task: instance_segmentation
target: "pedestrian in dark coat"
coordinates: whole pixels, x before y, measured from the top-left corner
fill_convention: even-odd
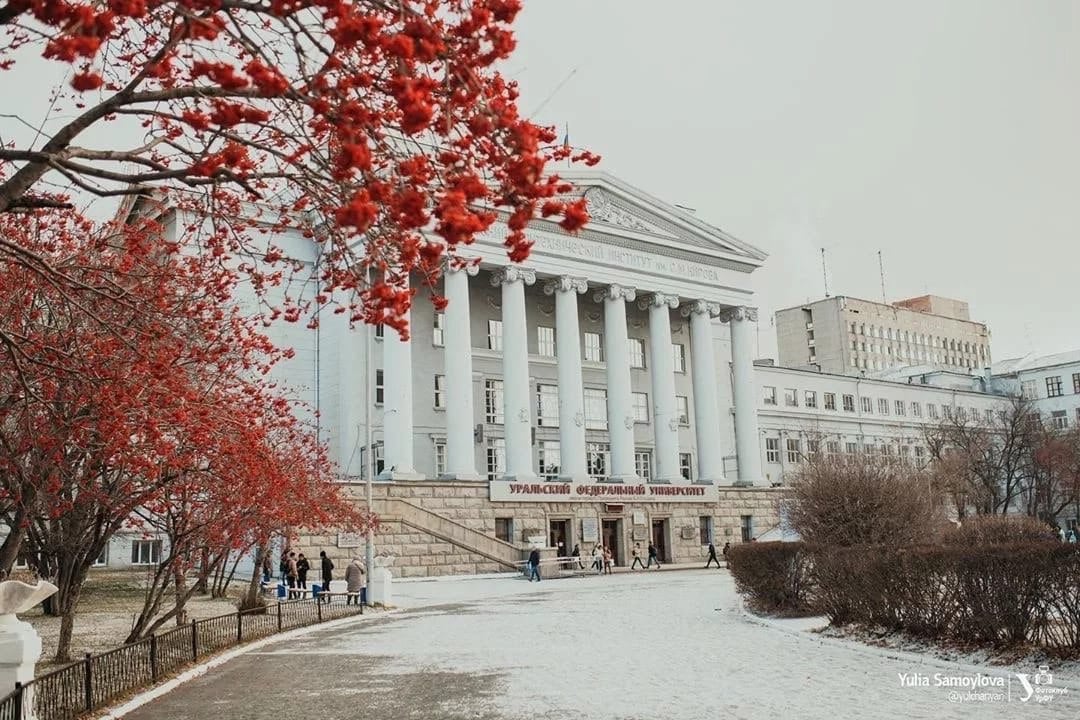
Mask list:
[[[300,553],[296,562],[297,570],[297,576],[298,588],[305,589],[307,588],[307,576],[310,569],[310,564],[304,554]]]
[[[329,594],[333,577],[332,573],[334,566],[325,551],[320,551],[322,588],[323,592],[326,593],[326,599],[329,603]]]
[[[660,568],[660,563],[658,559],[658,554],[657,549],[653,543],[650,543],[648,547],[648,560],[645,568],[648,568],[655,562],[658,569]]]
[[[541,579],[539,570],[540,562],[540,554],[538,549],[534,548],[530,553],[529,557],[530,575],[529,581],[531,582],[535,579],[538,583]]]
[[[709,568],[711,563],[715,562],[718,569],[721,567],[716,552],[716,550],[714,545],[711,541],[708,545],[708,559],[705,568]]]

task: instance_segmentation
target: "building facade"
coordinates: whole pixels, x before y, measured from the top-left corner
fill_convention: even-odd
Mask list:
[[[935,296],[925,296],[899,301],[891,305],[842,296],[836,296],[777,311],[775,315],[779,364],[786,367],[816,368],[828,374],[859,375],[911,365],[926,364],[968,372],[990,366],[990,332],[985,324],[971,321],[966,302]]]
[[[1042,414],[1055,428],[1066,429],[1080,425],[1080,350],[1049,355],[1031,356],[1000,361],[992,366],[993,380],[999,392],[1019,394],[1033,401]]]

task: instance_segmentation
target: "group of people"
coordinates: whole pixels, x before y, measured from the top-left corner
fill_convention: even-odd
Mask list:
[[[279,567],[282,582],[288,586],[288,599],[297,599],[303,596],[308,588],[307,579],[311,564],[304,554],[287,549],[282,552]],[[345,575],[347,604],[366,604],[366,572],[359,558],[354,558],[346,568]],[[320,551],[320,574],[322,583],[320,587],[320,600],[330,602],[330,590],[335,567],[325,551]],[[269,584],[271,572],[270,558],[267,554],[263,560],[263,582]]]
[[[715,561],[717,569],[721,568],[720,562],[717,556],[715,547],[713,543],[709,541],[708,548],[708,558],[705,567],[707,570],[710,566]],[[730,548],[730,542],[725,542],[722,552],[726,563]]]

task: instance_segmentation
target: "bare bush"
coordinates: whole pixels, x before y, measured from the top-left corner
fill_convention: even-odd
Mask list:
[[[1045,542],[1058,540],[1056,530],[1046,523],[1029,516],[1017,515],[1001,516],[995,515],[972,516],[962,521],[961,525],[950,529],[942,534],[942,540],[945,544],[974,546],[1023,542]]]
[[[738,589],[754,609],[764,612],[792,616],[810,612],[809,600],[811,592],[809,553],[803,543],[781,542],[765,542],[761,543],[746,543],[732,547],[728,556],[728,565]]]

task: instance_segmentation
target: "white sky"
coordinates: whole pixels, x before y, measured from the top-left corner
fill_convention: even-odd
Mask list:
[[[701,217],[772,254],[755,281],[762,313],[761,353],[774,355],[770,313],[823,295],[820,247],[827,248],[831,293],[881,299],[876,251],[883,251],[889,300],[931,292],[969,301],[973,318],[990,324],[995,358],[1079,347],[1074,299],[1080,251],[1075,235],[1080,219],[1080,3],[1073,0],[970,0],[887,2],[882,0],[746,1],[529,0],[517,23],[519,50],[507,69],[522,84],[522,110],[547,124],[568,125],[571,143],[603,154],[602,168],[668,201],[695,208]]]

